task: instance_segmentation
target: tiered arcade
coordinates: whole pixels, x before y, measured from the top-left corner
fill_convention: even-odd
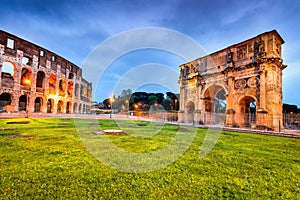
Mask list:
[[[36,112],[45,113],[89,113],[91,105],[92,89],[92,84],[82,77],[82,69],[69,61],[54,53],[44,48],[27,41],[11,34],[0,30],[0,71],[1,75],[0,80],[0,112],[23,112],[32,113]]]

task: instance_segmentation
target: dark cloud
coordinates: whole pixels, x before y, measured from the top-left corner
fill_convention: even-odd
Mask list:
[[[291,75],[299,73],[298,66],[300,59],[298,55],[300,42],[298,38],[300,19],[300,2],[293,0],[220,0],[169,0],[165,1],[157,0],[147,1],[133,0],[129,1],[119,0],[63,0],[49,0],[45,1],[37,0],[1,0],[0,5],[0,28],[33,42],[59,54],[78,65],[82,63],[91,50],[104,40],[120,32],[136,28],[155,26],[173,29],[181,32],[195,39],[209,52],[216,51],[230,45],[244,40],[266,31],[277,29],[286,42],[283,48],[283,56],[288,67],[284,72],[284,81],[288,77],[289,84],[284,83],[284,91],[296,91],[297,77]],[[292,93],[285,92],[284,101],[290,102]]]

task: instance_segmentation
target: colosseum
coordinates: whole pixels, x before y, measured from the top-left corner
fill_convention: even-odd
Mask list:
[[[82,69],[71,62],[56,54],[44,48],[6,32],[0,30],[0,70],[1,74],[0,81],[0,112],[15,113],[51,113],[55,114],[60,113],[79,113],[84,114],[90,112],[92,93],[92,84],[82,77]]]

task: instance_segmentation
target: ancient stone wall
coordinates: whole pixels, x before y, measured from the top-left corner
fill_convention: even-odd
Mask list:
[[[71,62],[56,54],[44,48],[22,39],[16,36],[0,30],[0,112],[26,112],[30,113],[34,112],[49,113],[89,113],[91,105],[92,91],[92,84],[85,80],[82,76],[82,69]]]
[[[208,124],[223,124],[227,126],[245,127],[268,128],[278,130],[282,125],[282,70],[287,66],[283,64],[281,53],[281,46],[284,42],[276,30],[275,30],[258,35],[255,37],[200,58],[180,66],[180,76],[179,80],[180,90],[180,108],[179,121]]]

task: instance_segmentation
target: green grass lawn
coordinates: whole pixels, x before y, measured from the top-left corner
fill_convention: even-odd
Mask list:
[[[128,173],[116,170],[104,164],[95,158],[87,149],[82,141],[86,140],[92,145],[105,138],[109,140],[120,148],[128,152],[146,153],[157,150],[172,142],[178,131],[178,127],[174,125],[163,125],[159,132],[151,137],[139,136],[140,131],[147,134],[148,124],[144,122],[147,126],[135,126],[133,121],[120,121],[100,120],[101,128],[106,129],[119,128],[120,124],[127,130],[127,134],[115,135],[93,135],[93,125],[87,120],[80,121],[87,129],[79,135],[72,119],[30,119],[30,124],[7,124],[5,122],[29,120],[27,119],[0,119],[0,199],[218,199],[222,198],[253,199],[300,199],[300,139],[287,138],[271,136],[226,132],[222,132],[213,149],[203,158],[199,158],[199,152],[207,131],[199,128],[188,150],[180,157],[165,168],[151,172],[143,173]],[[2,128],[18,128],[14,130],[6,130]],[[191,134],[188,130],[185,134]]]

